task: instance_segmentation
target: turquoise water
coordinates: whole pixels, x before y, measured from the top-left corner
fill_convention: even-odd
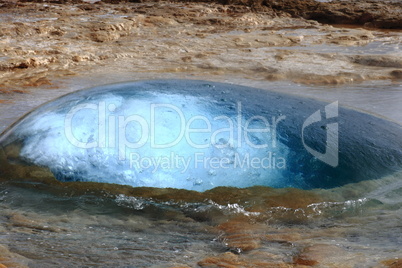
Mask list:
[[[185,189],[203,192],[220,186],[245,188],[258,185],[278,188],[291,187],[304,189],[331,188],[363,180],[375,179],[402,170],[402,126],[386,120],[339,106],[339,102],[327,103],[266,90],[200,80],[149,80],[144,81],[106,85],[70,94],[41,106],[19,121],[0,137],[0,144],[10,165],[3,173],[7,175],[14,162],[47,168],[58,181],[82,181],[110,183],[140,187],[151,187]]]

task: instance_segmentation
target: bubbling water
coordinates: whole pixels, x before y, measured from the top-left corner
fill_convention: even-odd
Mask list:
[[[328,104],[312,100],[251,88],[203,81],[177,80],[158,80],[109,85],[76,92],[48,103],[33,111],[4,133],[0,139],[3,157],[0,173],[16,176],[12,168],[39,167],[48,170],[60,181],[88,181],[144,187],[174,188],[203,191],[220,186],[246,187],[257,186],[310,188],[329,188],[352,182],[376,178],[400,169],[402,156],[402,130],[400,126],[372,116],[338,107],[337,103]],[[23,174],[32,178],[33,171]]]

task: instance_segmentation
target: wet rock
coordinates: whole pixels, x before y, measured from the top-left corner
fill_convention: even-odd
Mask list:
[[[303,238],[296,230],[288,229],[278,230],[270,227],[263,223],[250,223],[250,218],[246,217],[235,217],[217,226],[217,229],[224,232],[219,236],[223,244],[232,252],[239,254],[246,254],[247,258],[279,262],[281,263],[285,263],[285,257],[268,252],[264,245],[269,244],[279,244],[285,247],[286,246],[293,247],[293,243]]]
[[[28,259],[18,254],[11,252],[10,251],[6,246],[0,245],[0,268],[27,268],[29,263]]]
[[[28,217],[18,213],[13,213],[9,215],[8,214],[10,225],[10,226],[21,229],[20,231],[24,232],[33,233],[40,231],[56,232],[60,232],[62,230],[61,229],[50,226],[45,222],[41,220],[33,218],[28,218]]]
[[[391,76],[397,79],[402,79],[402,70],[394,70],[390,72]]]
[[[216,257],[209,257],[197,263],[199,266],[204,267],[231,267],[229,266],[237,267],[233,265],[240,265],[241,263],[238,256],[232,253],[227,252]]]
[[[402,267],[402,258],[397,258],[393,259],[382,261],[382,265],[383,264],[388,267],[391,268],[398,268]]]
[[[341,1],[341,0],[326,2],[320,2],[312,0],[291,0],[273,1],[251,0],[223,0],[219,3],[226,4],[239,4],[249,6],[258,11],[273,11],[279,14],[288,14],[294,17],[302,17],[308,19],[316,20],[323,23],[338,24],[351,24],[364,25],[372,27],[396,29],[400,29],[402,24],[401,12],[402,6],[400,2],[396,1],[386,1],[382,2],[366,0],[352,1]]]
[[[119,39],[120,35],[116,33],[112,33],[105,31],[99,31],[92,33],[90,36],[91,40],[92,40],[96,42],[108,42],[113,41]]]
[[[281,268],[286,268],[295,267],[291,264],[289,264],[282,262],[277,262],[269,261],[261,259],[254,259],[250,256],[240,256],[233,253],[227,252],[214,257],[208,257],[197,263],[200,267],[216,268],[220,267],[233,268],[237,267],[256,268],[262,267]]]
[[[294,257],[294,263],[298,265],[312,266],[319,265],[323,267],[335,267],[339,268],[343,267],[345,268],[349,267],[353,267],[353,263],[357,263],[355,258],[360,258],[352,254],[335,245],[320,244],[316,244],[311,246],[306,247],[302,250],[300,254]],[[353,262],[349,260],[354,259]]]
[[[269,241],[280,242],[285,243],[289,243],[297,241],[302,239],[302,234],[297,232],[296,233],[294,229],[287,229],[289,230],[284,229],[286,230],[281,230],[277,232],[273,232],[269,234],[268,234],[264,237]]]
[[[92,41],[99,42],[108,42],[117,40],[122,37],[129,35],[130,31],[133,26],[133,22],[129,20],[118,20],[111,24],[107,22],[97,22],[91,23],[87,26],[90,32],[89,36]]]
[[[400,2],[386,1],[382,2],[366,0],[354,1],[333,1],[326,3],[318,3],[315,5],[311,5],[311,10],[304,9],[303,17],[316,20],[323,23],[338,24],[352,24],[363,25],[373,27],[395,29],[400,29],[402,24],[401,11],[402,6]]]
[[[233,234],[231,235],[227,235],[224,237],[224,241],[227,247],[236,252],[246,252],[257,248],[260,246],[260,242],[258,238],[256,235],[248,234]]]
[[[91,11],[99,9],[96,5],[92,4],[81,4],[83,5],[79,5],[76,7],[85,11]]]
[[[85,3],[84,1],[80,0],[19,0],[22,2],[28,2],[41,3],[45,2],[46,3],[63,4],[76,4]]]
[[[369,55],[366,55],[362,56],[353,56],[352,59],[353,62],[358,64],[370,66],[380,67],[401,68],[402,68],[402,59],[393,57],[391,56],[379,56]]]
[[[4,16],[5,23],[0,26],[0,36],[5,37],[0,40],[0,75],[3,85],[21,91],[21,86],[28,87],[42,86],[58,77],[77,73],[120,68],[134,72],[178,72],[190,74],[199,73],[214,75],[242,75],[248,78],[260,80],[290,80],[295,82],[318,85],[354,83],[370,79],[386,79],[395,78],[388,68],[400,68],[399,58],[392,54],[384,56],[351,55],[345,56],[340,53],[325,54],[319,51],[303,52],[304,47],[317,44],[336,46],[363,46],[383,37],[371,31],[360,29],[337,29],[300,18],[291,18],[289,13],[296,17],[307,16],[310,9],[323,4],[312,0],[304,1],[289,0],[285,1],[261,2],[236,1],[237,5],[231,5],[230,1],[222,5],[214,3],[206,4],[186,3],[124,3],[112,5],[100,2],[89,5],[58,4],[46,5],[34,2],[17,6],[4,7],[0,11]],[[397,44],[401,39],[396,33],[386,37]],[[298,33],[299,29],[311,29],[305,32]],[[373,72],[372,67],[382,68]],[[342,72],[351,74],[344,76]]]
[[[179,23],[175,20],[170,18],[166,18],[162,16],[149,16],[143,21],[146,23],[152,24],[152,25],[161,27],[162,26],[164,27],[177,25]]]
[[[333,75],[328,75],[306,74],[296,74],[292,73],[287,75],[288,78],[293,81],[297,83],[312,85],[338,85],[352,83],[361,82],[365,80],[363,76],[355,74],[347,73],[340,73]]]
[[[364,46],[376,39],[375,35],[369,31],[361,29],[350,29],[347,31],[334,31],[327,35],[328,41],[328,43],[333,44],[345,46]]]

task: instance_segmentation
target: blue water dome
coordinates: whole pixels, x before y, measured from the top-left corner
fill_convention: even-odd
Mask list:
[[[371,115],[340,107],[338,102],[328,103],[249,87],[204,81],[186,80],[152,80],[101,86],[74,92],[47,103],[28,114],[4,132],[0,138],[0,177],[7,179],[33,179],[36,168],[46,171],[59,181],[112,183],[140,187],[176,188],[200,191],[205,191],[219,186],[244,187],[257,186],[311,188],[330,188],[369,179],[375,179],[402,169],[402,129],[399,125]]]

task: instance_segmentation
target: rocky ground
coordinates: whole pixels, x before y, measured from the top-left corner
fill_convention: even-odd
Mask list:
[[[380,27],[397,28],[401,26],[400,2],[385,4],[371,1],[323,3],[312,1],[275,1],[256,3],[248,5],[240,1],[229,4],[181,2],[107,3],[103,1],[93,3],[77,2],[65,4],[61,1],[39,2],[0,2],[0,92],[24,92],[33,87],[48,85],[51,89],[54,78],[78,75],[86,75],[102,69],[109,73],[122,71],[168,73],[203,74],[212,76],[231,75],[260,80],[290,80],[298,83],[315,84],[332,84],[353,83],[374,79],[401,79],[402,58],[397,49],[402,37],[398,30],[388,31],[354,27],[340,28],[320,23],[316,21],[362,24]],[[392,51],[371,52],[366,48],[387,43]],[[370,13],[370,19],[352,19]],[[387,24],[378,22],[386,20]]]
[[[79,267],[85,266],[104,267],[201,268],[260,268],[305,268],[309,267],[338,268],[370,267],[375,268],[400,268],[402,263],[401,250],[397,248],[387,248],[386,244],[389,238],[377,230],[379,226],[392,229],[390,233],[399,231],[395,226],[401,218],[393,213],[384,212],[365,215],[361,213],[359,204],[332,204],[333,208],[329,210],[330,203],[315,203],[306,207],[318,198],[301,190],[287,191],[262,189],[258,187],[238,190],[234,189],[218,188],[203,194],[181,190],[153,189],[142,189],[143,196],[150,194],[156,198],[172,205],[171,210],[153,207],[137,201],[142,200],[126,195],[117,196],[122,207],[108,207],[107,202],[94,198],[94,193],[101,189],[74,184],[69,188],[60,184],[55,188],[39,184],[30,186],[40,192],[45,190],[56,195],[36,195],[22,188],[18,189],[26,197],[19,197],[35,209],[29,209],[29,205],[22,209],[15,208],[21,201],[1,202],[0,227],[1,241],[7,240],[7,245],[0,245],[0,267]],[[201,206],[194,210],[176,209],[172,200],[197,199],[200,195],[208,196],[217,202],[210,202],[211,206]],[[265,209],[261,207],[244,210],[242,204],[256,200],[262,193]],[[373,239],[369,245],[363,242],[366,235],[383,241],[380,254],[374,250],[380,246]],[[341,216],[332,218],[327,216],[338,210],[350,211]],[[22,195],[11,188],[6,195]],[[276,201],[283,205],[267,211]],[[121,192],[130,191],[129,187],[117,186]],[[153,261],[156,265],[139,264],[147,260]],[[47,200],[53,204],[43,204],[43,200]],[[198,203],[187,203],[190,207]],[[354,191],[345,187],[344,191]],[[398,238],[399,233],[393,235]]]

